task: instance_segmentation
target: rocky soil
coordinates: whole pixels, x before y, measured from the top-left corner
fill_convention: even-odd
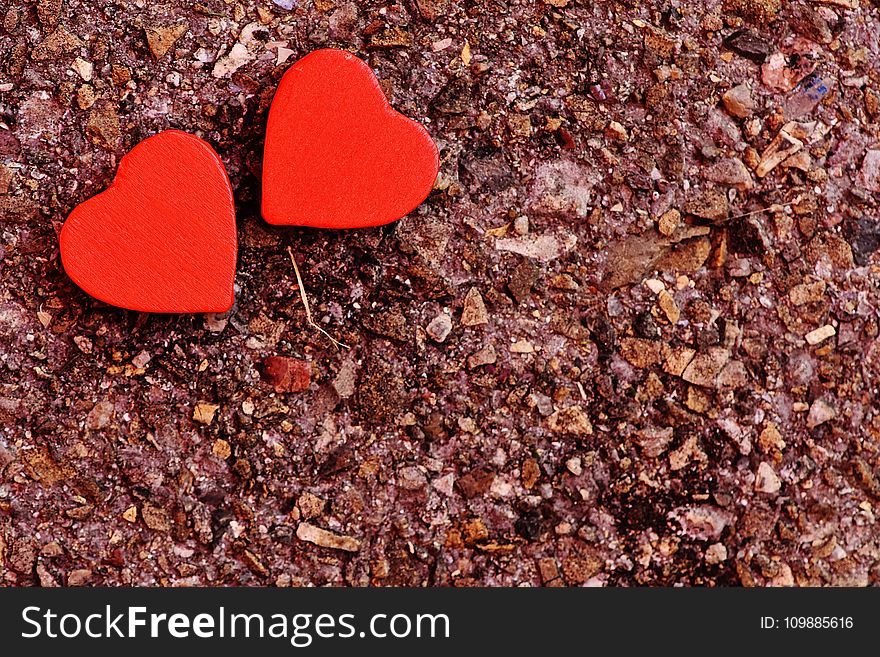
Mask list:
[[[880,313],[880,59],[880,8],[870,0],[564,0],[349,2],[342,0],[105,0],[0,0],[0,582],[13,586],[102,585],[449,585],[868,585],[880,582]],[[68,212],[112,182],[120,156],[141,140],[167,127],[190,131],[208,140],[224,158],[236,191],[241,244],[236,307],[226,316],[141,316],[102,305],[75,288],[60,267],[57,234]],[[261,149],[267,111],[279,78],[296,58],[327,45],[348,49],[370,62],[395,108],[424,122],[442,149],[442,170],[433,195],[420,210],[389,228],[351,232],[269,228],[259,217]],[[295,252],[317,322],[351,350],[339,349],[307,323],[287,247]]]

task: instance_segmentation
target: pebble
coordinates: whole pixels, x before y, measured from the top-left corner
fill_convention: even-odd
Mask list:
[[[781,488],[781,481],[775,471],[769,463],[765,462],[761,462],[758,467],[755,480],[755,491],[770,494],[777,493]]]
[[[87,416],[86,427],[92,430],[97,430],[105,428],[110,425],[114,412],[114,407],[112,403],[108,401],[100,401],[94,407]]]
[[[722,98],[725,108],[732,116],[739,118],[747,118],[753,114],[756,107],[752,94],[751,87],[747,84],[743,83],[732,88],[725,93]]]
[[[819,344],[836,335],[836,329],[830,325],[826,325],[816,329],[806,334],[805,339],[808,344],[812,346]]]
[[[864,158],[858,177],[858,184],[865,189],[871,192],[880,193],[880,150],[868,150]]]
[[[835,418],[837,414],[836,410],[829,403],[822,399],[817,399],[811,404],[807,419],[807,426],[811,429],[815,428]]]
[[[306,391],[310,387],[312,368],[311,363],[297,358],[277,356],[267,358],[263,361],[262,378],[267,382],[279,393],[297,393]]]
[[[671,209],[663,214],[658,221],[658,229],[661,234],[668,237],[672,235],[678,228],[681,222],[681,213],[676,209]]]
[[[741,191],[751,190],[754,184],[751,174],[743,162],[737,158],[725,158],[711,165],[705,172],[705,178],[714,182],[735,188]]]
[[[558,410],[549,417],[548,422],[549,428],[555,433],[561,433],[579,436],[588,436],[593,434],[593,427],[588,418],[578,406],[571,406],[564,409]]]
[[[571,251],[577,244],[577,237],[567,232],[558,236],[554,235],[521,236],[523,237],[498,239],[495,244],[496,250],[514,253],[543,262],[548,262],[559,259],[563,255]]]
[[[91,81],[93,76],[94,68],[93,64],[77,56],[72,65],[73,70],[86,82]]]
[[[219,405],[201,402],[195,405],[193,415],[193,420],[199,424],[208,425],[212,424],[219,409]]]
[[[722,563],[727,560],[728,556],[727,548],[721,543],[715,543],[708,547],[705,554],[705,562],[709,565],[717,565]]]
[[[497,353],[495,347],[491,343],[468,357],[468,366],[471,370],[476,369],[482,366],[491,365],[497,363]]]
[[[658,295],[658,306],[664,313],[671,324],[677,324],[680,319],[681,313],[679,308],[673,296],[667,290],[662,290]]]
[[[441,313],[430,322],[426,329],[427,333],[431,339],[438,343],[443,343],[448,337],[453,329],[453,325],[451,316],[445,312]]]
[[[188,31],[189,27],[185,22],[179,24],[151,27],[145,29],[148,45],[154,58],[157,60],[161,59],[172,47],[180,37],[181,37]]]
[[[297,508],[301,511],[302,517],[308,520],[321,516],[326,508],[326,502],[327,501],[307,491],[299,496],[296,503]]]
[[[470,289],[465,298],[462,312],[461,321],[462,326],[469,327],[488,324],[488,316],[482,295],[476,287]]]
[[[350,552],[358,552],[361,547],[361,542],[355,538],[336,534],[318,527],[306,522],[301,522],[297,528],[296,534],[299,539],[322,547]]]
[[[712,347],[705,353],[697,354],[683,372],[681,377],[687,382],[704,387],[714,387],[718,376],[728,362],[731,354],[728,350],[718,347]]]

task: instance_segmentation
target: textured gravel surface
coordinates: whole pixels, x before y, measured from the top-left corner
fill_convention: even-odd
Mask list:
[[[880,131],[879,8],[869,0],[588,1],[578,0],[347,2],[335,0],[0,1],[0,581],[8,585],[671,585],[868,585],[880,582],[880,340]],[[141,139],[171,127],[196,133],[218,148],[235,187],[241,242],[236,307],[224,316],[149,316],[108,308],[77,290],[61,269],[56,235],[69,211],[111,183],[120,157]],[[395,108],[424,122],[441,147],[443,170],[425,206],[394,226],[354,232],[270,228],[259,220],[260,164],[266,114],[279,78],[296,58],[326,45],[349,49],[370,62]],[[317,321],[351,350],[340,350],[307,323],[287,248],[296,254]]]

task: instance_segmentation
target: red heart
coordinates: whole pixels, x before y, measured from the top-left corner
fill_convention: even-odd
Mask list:
[[[269,223],[339,229],[378,226],[400,219],[420,205],[431,192],[439,170],[439,153],[436,145],[423,127],[392,109],[367,63],[346,52],[326,48],[315,52],[298,61],[284,76],[274,99],[268,120],[263,171],[263,216]]]
[[[196,137],[177,131],[165,131],[142,142],[121,160],[115,181],[107,190],[75,208],[64,225],[60,238],[62,261],[69,276],[84,290],[94,297],[112,305],[143,312],[173,313],[220,312],[228,310],[234,302],[234,283],[237,253],[235,211],[231,186],[223,163],[211,146]]]

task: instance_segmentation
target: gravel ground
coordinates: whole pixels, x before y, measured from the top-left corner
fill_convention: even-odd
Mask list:
[[[880,582],[880,400],[880,223],[877,212],[880,183],[880,8],[869,0],[586,1],[568,0],[349,2],[342,0],[165,0],[0,0],[0,582],[15,586],[100,585],[452,585],[868,585]],[[61,268],[56,234],[70,210],[111,183],[120,157],[139,141],[167,127],[190,131],[213,143],[226,163],[236,192],[241,244],[236,307],[225,316],[146,316],[106,307],[75,288]],[[354,232],[269,228],[259,217],[261,149],[267,111],[280,76],[296,58],[326,45],[349,49],[370,62],[395,108],[424,122],[442,149],[442,173],[427,204],[395,226]],[[307,323],[287,248],[296,254],[317,321],[351,350],[339,349]]]

